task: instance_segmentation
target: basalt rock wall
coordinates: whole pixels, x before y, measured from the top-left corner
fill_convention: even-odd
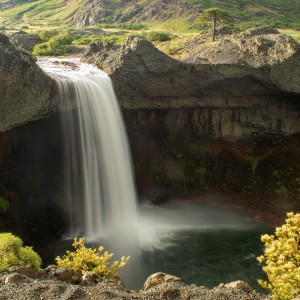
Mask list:
[[[111,75],[121,105],[124,110],[148,111],[160,109],[165,110],[172,109],[177,110],[181,123],[190,122],[211,137],[220,137],[231,135],[239,137],[245,134],[274,134],[287,135],[300,132],[300,104],[299,100],[300,88],[300,57],[299,44],[275,31],[274,33],[256,30],[240,37],[240,45],[245,44],[239,55],[240,60],[237,59],[236,51],[231,55],[236,58],[230,63],[228,62],[229,48],[224,48],[224,55],[214,56],[213,61],[201,62],[202,57],[198,57],[193,63],[175,60],[161,52],[149,42],[138,37],[132,37],[121,47],[101,43],[93,44],[83,57],[83,61],[95,64]],[[193,109],[194,113],[188,117],[180,111],[188,108]],[[222,47],[213,51],[222,52]],[[236,45],[238,39],[235,35],[234,40]],[[270,39],[272,43],[262,42]]]

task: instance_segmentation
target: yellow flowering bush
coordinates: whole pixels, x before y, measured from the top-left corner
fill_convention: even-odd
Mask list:
[[[258,280],[259,284],[263,287],[271,291],[275,300],[288,300],[296,297],[300,295],[300,214],[288,213],[287,216],[286,223],[280,227],[276,228],[275,235],[264,235],[260,238],[265,245],[264,255],[258,257],[258,261],[264,265],[263,269],[268,278],[268,281]]]
[[[101,246],[97,248],[87,248],[84,243],[84,238],[74,238],[73,246],[75,249],[75,251],[66,251],[66,254],[62,257],[56,257],[56,262],[59,267],[63,267],[79,272],[83,275],[88,272],[92,272],[100,275],[103,280],[106,279],[118,278],[118,271],[126,265],[130,258],[131,257],[122,257],[120,262],[116,261],[111,264],[109,260],[113,257],[113,253],[109,253]]]
[[[36,270],[40,269],[42,262],[40,257],[32,248],[27,246],[23,248],[23,241],[18,237],[10,233],[0,233],[0,272],[4,272],[4,273],[8,272],[10,267],[15,266],[27,266],[31,267]]]

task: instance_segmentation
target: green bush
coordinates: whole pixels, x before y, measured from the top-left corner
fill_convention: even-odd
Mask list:
[[[59,31],[57,29],[54,29],[50,30],[44,30],[39,33],[40,38],[44,41],[48,41],[51,38],[59,34]]]
[[[42,261],[39,255],[30,247],[23,247],[23,243],[20,238],[10,233],[0,233],[0,272],[8,272],[10,267],[15,266],[27,266],[31,267],[36,270],[40,269]]]
[[[156,41],[163,42],[171,40],[175,38],[175,36],[169,33],[165,32],[164,32],[152,31],[154,32],[149,32],[144,35],[144,37],[148,40],[152,41]]]
[[[300,294],[300,214],[288,213],[287,216],[286,222],[283,226],[276,228],[275,235],[264,235],[260,238],[265,245],[264,254],[257,259],[264,265],[263,269],[267,276],[268,281],[258,280],[259,284],[264,288],[271,291],[275,300],[289,300],[296,297]]]
[[[75,251],[66,251],[66,255],[62,257],[56,257],[56,262],[59,267],[63,267],[79,272],[83,275],[88,272],[92,272],[100,275],[102,279],[114,278],[118,278],[118,271],[127,264],[129,258],[122,257],[120,262],[116,261],[110,264],[109,260],[112,258],[113,254],[106,251],[103,254],[104,248],[100,246],[98,249],[92,248],[87,248],[84,243],[84,239],[82,238],[79,239],[75,238],[74,239],[73,247],[75,248]]]
[[[46,42],[39,44],[35,45],[33,49],[33,54],[35,55],[46,56],[57,55],[59,56],[68,54],[69,48],[69,47],[72,43],[74,39],[75,38],[71,35],[65,33],[63,34],[59,34],[52,37]]]

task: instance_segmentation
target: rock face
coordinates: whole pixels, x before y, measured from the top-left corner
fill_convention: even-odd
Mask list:
[[[106,22],[114,22],[121,23],[130,21],[134,23],[138,22],[164,20],[184,16],[188,18],[192,21],[197,17],[197,13],[203,10],[186,3],[186,1],[178,0],[173,1],[168,0],[148,1],[139,4],[137,0],[108,1],[106,0],[85,0],[85,5],[83,5],[83,9],[74,16],[74,23],[78,26],[86,26]]]
[[[32,52],[33,49],[35,45],[42,42],[41,38],[38,35],[34,34],[28,34],[27,32],[23,31],[19,31],[14,33],[10,36],[10,42],[14,45],[19,48],[27,51]]]
[[[214,43],[214,53],[209,55],[211,62],[203,58],[204,54],[195,59],[194,63],[179,61],[171,58],[157,49],[149,42],[138,37],[129,37],[126,43],[121,47],[101,43],[92,45],[83,57],[83,61],[95,64],[111,75],[121,105],[125,110],[171,109],[194,108],[193,119],[193,126],[199,127],[200,132],[206,132],[205,136],[221,137],[229,135],[238,136],[251,133],[292,134],[300,131],[300,103],[298,99],[300,91],[300,49],[298,44],[293,40],[275,32],[262,35],[260,30],[242,34],[243,39],[239,39],[241,47],[246,44],[241,53],[237,53],[235,47],[228,46],[223,52],[223,44]],[[180,122],[183,126],[188,122],[188,117],[181,114]],[[206,56],[211,48],[206,48]],[[236,36],[235,45],[239,44]]]
[[[0,76],[1,80],[0,93],[0,109],[1,113],[0,120],[0,131],[5,131],[15,126],[23,124],[33,120],[42,118],[52,113],[57,110],[57,99],[51,94],[51,90],[53,82],[36,64],[33,57],[27,53],[15,49],[10,43],[8,38],[4,35],[0,33]]]

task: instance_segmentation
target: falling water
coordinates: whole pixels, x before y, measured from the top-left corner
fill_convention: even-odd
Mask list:
[[[244,215],[228,210],[192,205],[159,208],[145,205],[139,208],[139,214],[137,214],[136,197],[127,140],[121,116],[109,77],[104,73],[90,66],[75,61],[53,60],[48,59],[38,62],[55,80],[60,93],[65,149],[65,199],[70,217],[70,236],[85,236],[93,242],[99,242],[118,256],[131,254],[132,260],[121,277],[129,288],[140,288],[147,276],[154,272],[162,271],[176,275],[190,282],[206,283],[211,286],[229,280],[244,279],[256,283],[256,278],[260,277],[255,257],[259,255],[258,237],[261,232],[256,223]],[[241,253],[238,258],[236,253]]]
[[[84,64],[67,64],[68,68],[63,68],[62,63],[51,65],[47,64],[42,67],[51,73],[55,71],[56,75],[52,75],[58,85],[62,111],[62,118],[65,141],[65,195],[70,216],[70,235],[75,236],[80,234],[90,239],[95,240],[108,235],[112,236],[116,234],[123,237],[130,237],[135,229],[136,217],[136,197],[129,148],[122,118],[109,76],[91,66]],[[76,110],[67,109],[75,106]]]

